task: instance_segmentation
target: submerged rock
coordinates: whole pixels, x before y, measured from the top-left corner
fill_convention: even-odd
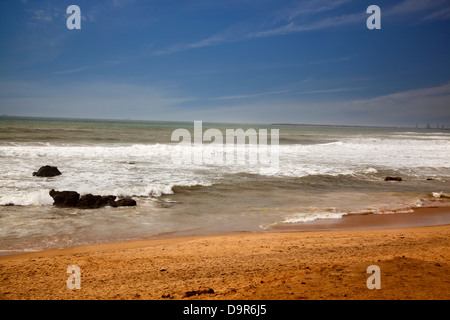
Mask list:
[[[136,206],[136,201],[134,199],[128,198],[124,198],[126,199],[121,199],[117,201],[117,205],[120,206]]]
[[[47,165],[42,167],[36,172],[33,172],[33,176],[44,177],[53,177],[59,175],[61,175],[61,173],[58,169],[57,167]]]
[[[385,178],[384,181],[403,181],[401,177],[393,177],[389,176]]]

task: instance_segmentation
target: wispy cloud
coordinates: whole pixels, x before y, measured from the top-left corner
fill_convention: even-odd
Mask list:
[[[231,25],[223,30],[220,31],[206,38],[196,41],[185,43],[179,43],[153,52],[154,55],[161,55],[170,54],[178,52],[183,51],[200,48],[213,46],[244,40],[249,32],[255,27],[253,21],[245,20]]]
[[[450,19],[450,6],[446,8],[445,9],[434,12],[426,16],[423,20],[426,21],[445,20],[446,20]]]
[[[365,100],[355,101],[355,103],[361,105],[366,103],[370,104],[374,103],[383,104],[390,104],[394,103],[398,105],[402,105],[408,108],[413,104],[418,104],[417,101],[421,100],[438,99],[442,100],[441,106],[446,106],[441,110],[446,112],[447,115],[450,115],[450,110],[448,107],[448,101],[450,101],[450,82],[445,84],[433,87],[416,89],[399,92],[381,96],[371,99]],[[425,110],[427,105],[423,104],[421,108]]]
[[[184,44],[179,44],[163,49],[158,50],[153,53],[155,56],[162,55],[170,54],[182,51],[198,48],[212,46],[223,43],[227,40],[226,37],[219,35],[214,35],[210,37],[196,42]]]
[[[136,1],[134,0],[112,0],[112,3],[114,7],[119,7],[125,5],[130,4]]]
[[[331,59],[321,60],[312,61],[310,62],[299,65],[296,65],[299,67],[315,65],[322,64],[332,63],[348,61],[352,60],[353,58],[349,56],[345,56],[343,57],[339,57]]]
[[[263,93],[247,94],[235,95],[223,96],[215,98],[209,99],[212,100],[227,100],[242,99],[255,98],[268,95],[275,95],[279,94],[288,93],[292,91],[290,90],[278,90],[280,91],[261,92]]]
[[[33,19],[39,21],[52,21],[53,19],[52,15],[47,11],[43,10],[39,9],[41,10],[34,10],[33,13]]]
[[[175,89],[167,86],[157,85],[132,84],[124,82],[103,81],[76,82],[53,84],[26,81],[14,82],[0,80],[0,113],[12,115],[87,117],[120,118],[136,118],[145,117],[149,119],[156,118],[162,110],[168,112],[180,104],[193,100],[192,98],[180,96]]]
[[[349,99],[337,100],[332,103],[325,101],[294,99],[292,95],[287,99],[281,99],[276,102],[265,100],[259,101],[245,100],[234,103],[226,103],[215,108],[207,106],[186,112],[182,110],[178,113],[183,119],[195,120],[200,118],[204,121],[255,122],[264,123],[283,122],[296,123],[377,125],[406,125],[413,126],[418,122],[422,124],[438,122],[447,126],[450,122],[450,110],[447,105],[450,100],[450,82],[442,85],[433,87],[408,90],[366,99],[354,100]],[[342,90],[350,90],[359,88],[338,88],[327,90],[311,90],[310,93],[323,93]],[[325,113],[329,117],[324,117]]]
[[[290,22],[285,25],[263,31],[253,32],[247,35],[248,38],[255,38],[284,35],[292,33],[296,33],[304,31],[308,31],[317,30],[340,26],[354,23],[364,21],[365,17],[365,13],[357,13],[340,16],[336,16],[330,17],[307,24],[299,24],[295,22]]]
[[[337,10],[354,1],[355,0],[321,0],[319,1],[306,1],[280,10],[270,17],[266,17],[265,21],[257,23],[254,20],[252,25],[244,24],[238,24],[230,27],[223,31],[201,40],[189,43],[175,45],[155,51],[153,55],[159,55],[172,54],[177,52],[241,41],[248,39],[280,36],[295,33],[327,29],[364,22],[367,17],[367,13],[363,10],[346,14],[336,14]],[[441,20],[450,19],[450,3],[446,0],[427,1],[419,0],[405,0],[400,3],[389,7],[382,7],[383,16],[405,16],[415,13],[423,13],[422,21]]]
[[[449,2],[445,0],[422,1],[424,0],[405,0],[391,7],[386,10],[384,10],[383,15],[398,14],[402,14],[402,15],[415,12],[423,12],[427,10],[442,6],[444,3],[444,5]]]
[[[354,0],[339,0],[335,1],[325,0],[320,1],[307,1],[293,7],[288,7],[273,14],[262,20],[255,19],[250,21],[244,21],[233,25],[224,30],[204,39],[190,43],[178,44],[155,51],[153,55],[161,55],[172,54],[177,52],[235,42],[253,38],[267,37],[327,28],[341,25],[354,23],[358,21],[362,21],[365,17],[365,11],[347,15],[322,17],[323,12],[331,11]],[[312,16],[309,23],[301,23],[302,19],[305,15]]]
[[[51,73],[56,75],[59,74],[68,74],[80,72],[81,72],[92,68],[90,67],[81,67],[79,68],[70,69],[66,70],[53,72]]]
[[[325,89],[311,90],[302,90],[298,91],[288,90],[282,90],[265,92],[250,94],[230,95],[213,98],[209,99],[212,101],[230,100],[247,99],[252,99],[272,95],[280,95],[284,94],[297,95],[318,94],[337,93],[350,92],[359,90],[364,89],[361,87],[342,87],[338,88]]]
[[[390,7],[383,11],[383,16],[388,16],[407,17],[411,15],[418,15],[419,17],[413,20],[415,24],[430,22],[438,20],[445,20],[450,19],[450,2],[446,0],[423,1],[419,0],[405,0],[400,3],[391,7]]]
[[[313,90],[301,91],[295,93],[302,94],[315,94],[334,93],[339,93],[357,91],[363,89],[363,87],[342,87],[342,88],[322,89]]]
[[[52,6],[47,4],[43,6],[38,6],[34,8],[27,8],[26,11],[31,14],[31,18],[28,22],[28,24],[35,25],[41,23],[49,23],[59,21],[61,21],[66,18],[65,8],[63,7]],[[22,3],[27,4],[27,1]]]
[[[291,21],[300,17],[301,18],[314,14],[321,13],[333,10],[354,0],[337,0],[333,1],[327,0],[317,0],[313,1],[305,1],[300,3],[296,3],[294,7],[290,7],[280,11],[277,15],[277,19],[275,20],[282,21],[284,20]]]
[[[69,69],[57,71],[52,72],[51,74],[55,75],[59,75],[68,74],[77,73],[93,69],[95,69],[104,67],[108,67],[120,64],[123,63],[120,61],[109,61],[101,64],[88,66],[84,66],[76,68]]]
[[[450,109],[447,104],[450,100],[450,82],[434,87],[413,89],[380,96],[374,98],[361,100],[347,101],[337,108],[341,110],[346,110],[352,114],[359,114],[371,119],[380,119],[380,123],[401,123],[409,120],[411,124],[423,121],[433,121],[430,119],[439,119],[440,122],[446,123],[450,123]]]

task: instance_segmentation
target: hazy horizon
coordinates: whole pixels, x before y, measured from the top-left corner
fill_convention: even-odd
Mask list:
[[[442,127],[440,123],[439,126],[434,126],[430,123],[424,124],[423,123],[412,126],[407,126],[369,125],[348,124],[318,123],[292,123],[282,122],[278,123],[276,122],[272,123],[250,122],[231,122],[211,121],[193,120],[195,121],[178,120],[156,120],[148,119],[144,120],[134,119],[125,119],[89,118],[59,117],[50,117],[28,116],[13,116],[4,114],[0,114],[0,119],[35,120],[75,121],[80,122],[84,121],[93,122],[112,122],[123,123],[127,122],[138,123],[192,123],[196,121],[201,121],[205,124],[217,124],[222,125],[226,124],[237,125],[248,125],[291,126],[309,126],[352,127],[379,128],[388,128],[411,129],[428,129],[449,130],[450,127]]]

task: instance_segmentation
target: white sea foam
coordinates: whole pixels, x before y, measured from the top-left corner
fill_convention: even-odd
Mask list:
[[[361,135],[340,137],[339,141],[329,143],[305,145],[293,144],[279,146],[279,171],[265,170],[264,164],[250,165],[246,164],[198,165],[191,163],[181,165],[172,163],[171,156],[174,145],[160,144],[74,145],[45,143],[41,145],[26,143],[18,143],[0,146],[0,169],[3,173],[0,187],[0,204],[42,205],[51,203],[51,199],[47,194],[49,190],[75,190],[80,193],[109,194],[128,196],[159,196],[172,193],[172,186],[210,185],[220,180],[226,175],[240,172],[292,177],[302,177],[310,175],[352,175],[360,173],[376,174],[382,169],[392,170],[412,176],[450,176],[450,140],[448,135],[429,136],[421,134],[431,139],[416,139],[417,135],[402,133],[401,139],[394,135],[369,138]],[[53,178],[40,178],[32,176],[32,172],[47,164],[58,166],[63,175]],[[212,144],[207,148],[215,148]]]
[[[373,168],[368,168],[364,170],[364,173],[370,174],[374,174],[378,173],[377,169]]]
[[[49,194],[49,190],[41,190],[28,193],[20,193],[5,195],[0,198],[0,205],[8,205],[10,204],[26,206],[35,205],[52,205],[53,201]]]
[[[442,191],[440,192],[432,192],[432,196],[436,198],[445,198],[450,199],[450,194],[443,193]]]
[[[347,213],[337,212],[332,212],[316,210],[315,212],[300,212],[290,215],[289,216],[284,218],[281,223],[286,224],[309,222],[314,221],[320,219],[339,219],[343,217]]]

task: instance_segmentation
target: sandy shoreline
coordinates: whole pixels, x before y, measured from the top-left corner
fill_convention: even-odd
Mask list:
[[[349,216],[336,225],[337,221],[312,224],[303,231],[202,236],[140,241],[112,244],[105,244],[0,257],[0,299],[199,299],[242,299],[246,300],[305,299],[450,299],[450,224],[443,225],[450,215],[450,208],[422,208],[411,214]],[[370,274],[365,272],[370,265],[377,265],[381,271],[381,289],[368,290],[366,283]],[[69,276],[66,272],[70,265],[77,265],[81,271],[81,289],[69,290],[66,283]],[[416,227],[420,223],[426,223],[427,227]]]

